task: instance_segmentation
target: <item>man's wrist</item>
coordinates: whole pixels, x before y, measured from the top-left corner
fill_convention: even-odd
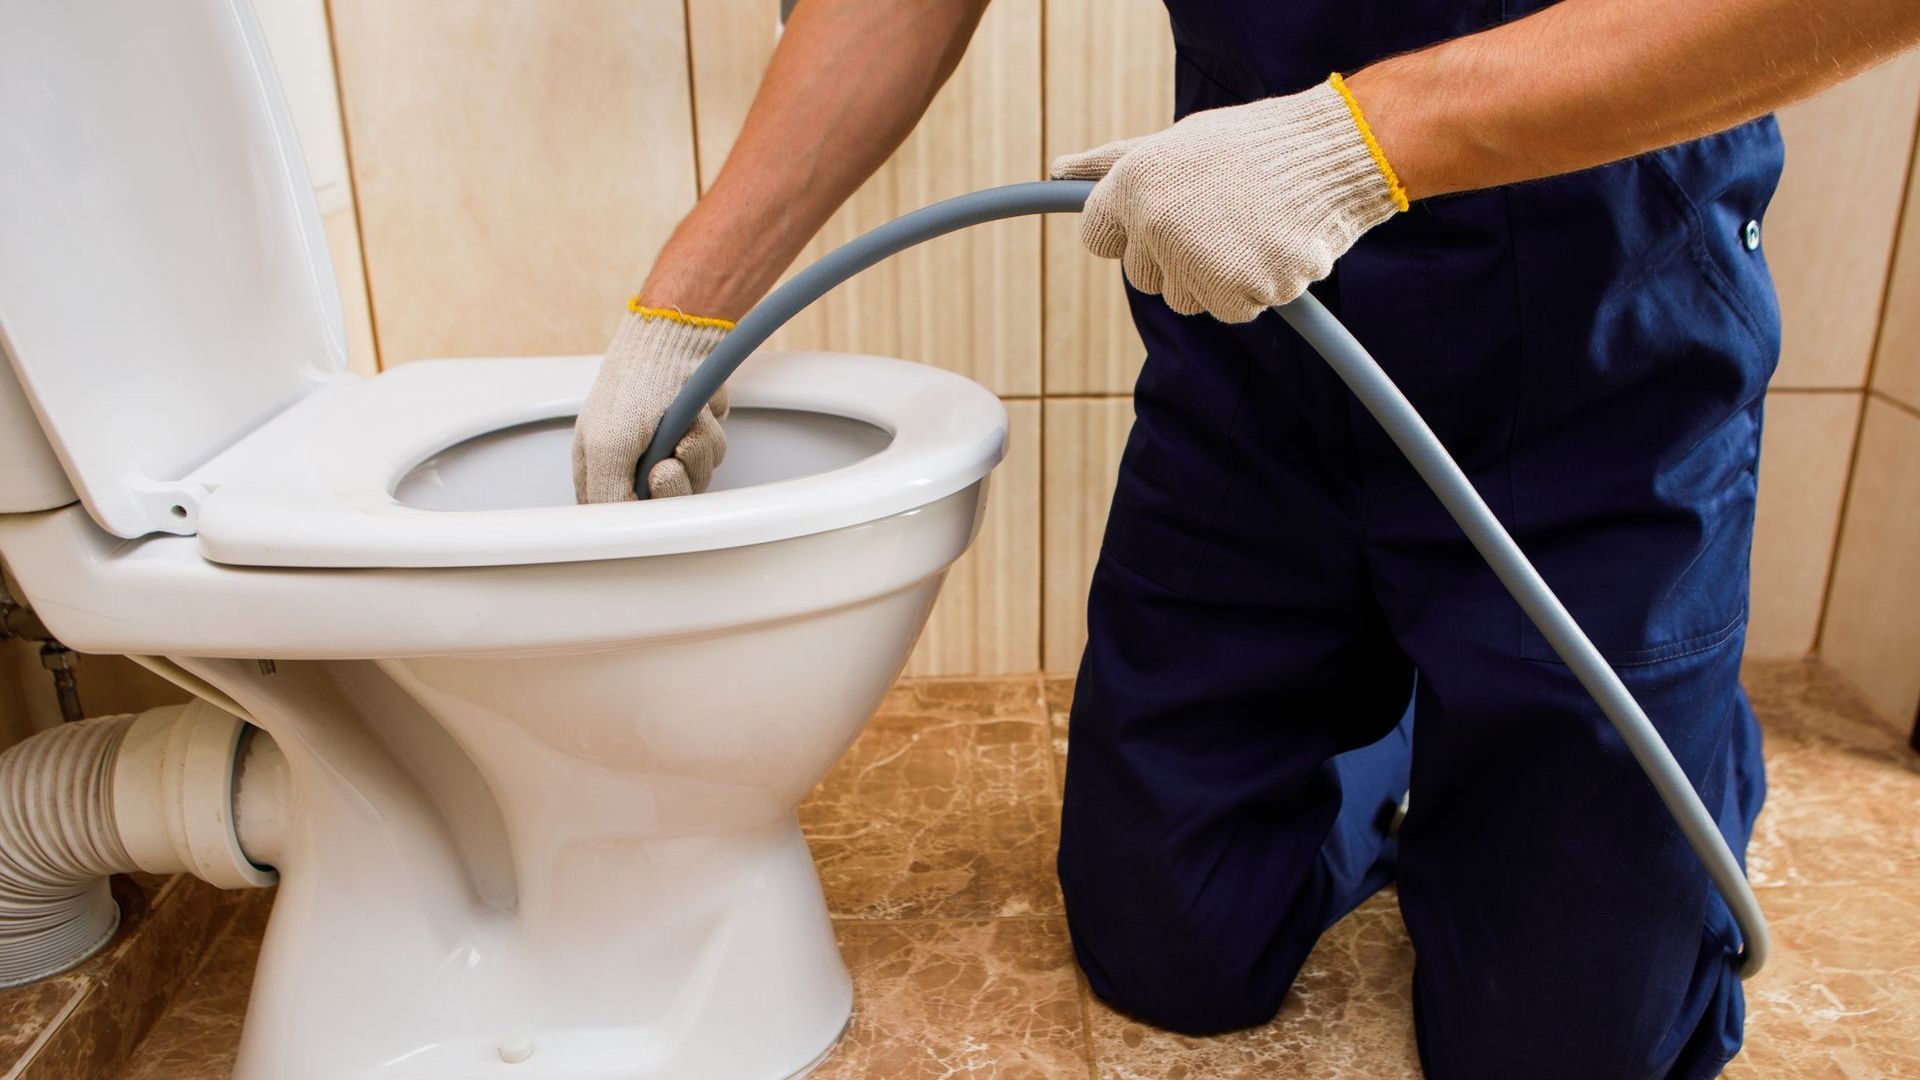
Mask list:
[[[1474,163],[1482,154],[1471,131],[1472,125],[1459,115],[1461,95],[1447,83],[1442,70],[1447,61],[1436,54],[1445,46],[1392,58],[1369,66],[1346,78],[1346,85],[1368,120],[1374,137],[1411,200],[1481,187],[1493,182],[1479,178]]]

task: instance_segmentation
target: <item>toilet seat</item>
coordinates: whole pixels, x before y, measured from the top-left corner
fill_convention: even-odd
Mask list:
[[[828,472],[687,498],[601,505],[498,510],[433,510],[402,504],[393,493],[400,480],[421,461],[465,439],[525,423],[571,416],[582,401],[598,366],[599,357],[449,360],[411,363],[370,380],[342,379],[306,397],[189,476],[208,491],[194,521],[202,556],[217,563],[262,567],[369,568],[496,566],[628,558],[738,547],[833,530],[923,506],[981,480],[1003,456],[1008,422],[997,397],[963,377],[929,366],[862,355],[811,352],[758,355],[728,383],[733,406],[817,412],[862,421],[892,434],[888,446],[867,458]]]

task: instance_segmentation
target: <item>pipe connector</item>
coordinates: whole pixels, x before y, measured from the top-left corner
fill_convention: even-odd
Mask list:
[[[126,851],[136,868],[153,873],[189,872],[222,889],[265,887],[278,880],[270,867],[260,867],[247,857],[236,826],[234,805],[244,743],[273,744],[262,732],[256,741],[249,724],[204,702],[196,701],[184,705],[158,708],[139,715],[127,732],[115,760],[112,783],[115,819]]]

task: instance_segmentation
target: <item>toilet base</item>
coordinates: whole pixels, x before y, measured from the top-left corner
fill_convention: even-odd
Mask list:
[[[329,875],[295,870],[284,880],[267,933],[234,1080],[658,1080],[699,1077],[769,1080],[805,1076],[829,1056],[852,1015],[852,989],[798,825],[789,821],[755,835],[682,839],[676,852],[627,852],[607,865],[641,867],[655,879],[669,865],[678,887],[664,891],[611,881],[593,895],[522,897],[515,910],[469,910],[464,921],[431,903],[401,910],[390,889],[383,905],[350,903],[352,870],[341,864]]]
[[[810,615],[715,633],[557,653],[274,663],[181,658],[181,667],[233,697],[285,752],[291,780],[290,828],[276,862],[282,882],[263,947],[233,1080],[771,1080],[804,1074],[833,1043],[852,1015],[853,988],[797,816],[799,803],[852,742],[900,669],[941,583],[938,574],[898,590]],[[865,540],[849,566],[881,559]]]
[[[816,1072],[832,1056],[851,1025],[850,1017],[825,1048],[810,1062],[799,1070],[789,1075],[785,1080],[799,1080]]]

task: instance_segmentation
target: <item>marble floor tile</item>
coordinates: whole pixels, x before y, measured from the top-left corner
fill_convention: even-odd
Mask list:
[[[148,1031],[207,942],[217,935],[232,915],[227,895],[190,877],[138,874],[113,877],[110,888],[120,911],[120,925],[107,945],[75,969],[28,986],[0,992],[0,1074],[12,1080],[78,1080],[114,1074]]]
[[[1064,921],[1055,917],[949,922],[848,922],[838,925],[840,944],[854,976],[855,1010],[846,1035],[814,1077],[824,1080],[929,1080],[965,1077],[1024,1078],[1087,1077],[1088,1071],[1084,1017]]]
[[[856,1012],[845,1037],[817,1075],[830,1078],[1095,1077],[1105,1080],[1265,1080],[1298,1077],[1396,1080],[1418,1076],[1409,1001],[1413,954],[1391,892],[1371,899],[1324,936],[1274,1022],[1256,1029],[1208,1039],[1190,1039],[1142,1025],[1090,999],[1074,967],[1051,868],[1072,679],[910,681],[897,687],[866,732],[802,812],[856,987]],[[1773,792],[1753,848],[1753,869],[1775,936],[1775,959],[1748,991],[1747,1048],[1726,1074],[1735,1078],[1920,1076],[1920,769],[1899,728],[1873,713],[1843,681],[1814,664],[1753,664],[1744,676],[1766,731]],[[232,1060],[266,907],[253,896],[140,1046],[124,1080],[224,1080]],[[32,1017],[73,1007],[68,983],[0,994],[0,1015],[22,1031],[0,1032],[0,1051],[35,1040]],[[105,1073],[43,1071],[26,1075],[94,1080]],[[61,1061],[90,1070],[97,1059],[84,1055]],[[146,919],[136,890],[129,923]]]
[[[1920,1076],[1920,918],[1920,885],[1860,885],[1847,887],[1787,887],[1764,890],[1761,897],[1770,924],[1774,953],[1767,968],[1746,986],[1748,1008],[1745,1048],[1724,1075],[1731,1080],[1771,1080],[1778,1077],[1841,1078],[1848,1080]]]
[[[134,931],[117,940],[105,965],[90,980],[91,985],[18,1073],[19,1080],[82,1080],[113,1075],[129,1061],[213,941],[229,924],[245,893],[220,890],[187,874],[161,883]],[[123,919],[130,917],[131,907],[123,897]]]
[[[121,1080],[227,1080],[237,1049],[259,950],[271,908],[272,892],[262,891],[247,895],[227,932],[209,947],[199,969],[183,985],[122,1072]]]
[[[1908,727],[1896,723],[1876,710],[1862,693],[1832,669],[1815,661],[1775,661],[1751,661],[1743,666],[1741,680],[1756,711],[1769,730],[1782,730],[1829,739],[1841,745],[1882,752],[1910,752]]]
[[[114,899],[121,909],[120,923],[112,939],[93,956],[72,970],[20,987],[0,990],[0,1075],[7,1075],[52,1035],[54,1026],[69,1016],[92,985],[108,973],[146,923],[154,905],[172,879],[153,875],[115,878],[111,884]]]
[[[800,815],[833,915],[839,918],[967,918],[1060,913],[1061,907],[1052,867],[1058,834],[1058,804],[1051,773],[1048,727],[1037,678],[1009,680],[907,682],[892,692],[865,732],[801,808]]]
[[[1092,1040],[1097,1076],[1105,1080],[1283,1080],[1296,1077],[1318,1080],[1390,1080],[1420,1077],[1411,1016],[1412,948],[1398,912],[1397,901],[1390,890],[1368,900],[1327,932],[1309,957],[1275,1020],[1264,1026],[1207,1038],[1191,1038],[1141,1024],[1094,1000],[1091,1008]]]
[[[1793,662],[1750,665],[1743,677],[1764,732],[1769,791],[1747,858],[1755,886],[1812,885],[1836,886],[1888,882],[1920,883],[1920,757],[1906,746],[1904,735],[1877,713],[1841,679],[1817,665]]]
[[[88,980],[80,975],[68,972],[25,985],[0,991],[0,1076],[4,1076],[48,1034],[50,1026],[57,1023],[76,1003],[88,987]]]
[[[1830,737],[1838,742],[1878,750],[1909,750],[1910,726],[1898,723],[1878,711],[1860,690],[1833,669],[1814,660],[1763,660],[1748,662],[1742,666],[1741,681],[1757,711],[1770,726]]]
[[[1081,1077],[1087,1074],[1083,1019],[1064,922],[1057,918],[945,922],[848,922],[836,928],[855,983],[856,1009],[846,1034],[815,1076],[832,1078]],[[259,903],[244,909],[148,1036],[119,1080],[227,1080],[234,1058],[268,907]]]

